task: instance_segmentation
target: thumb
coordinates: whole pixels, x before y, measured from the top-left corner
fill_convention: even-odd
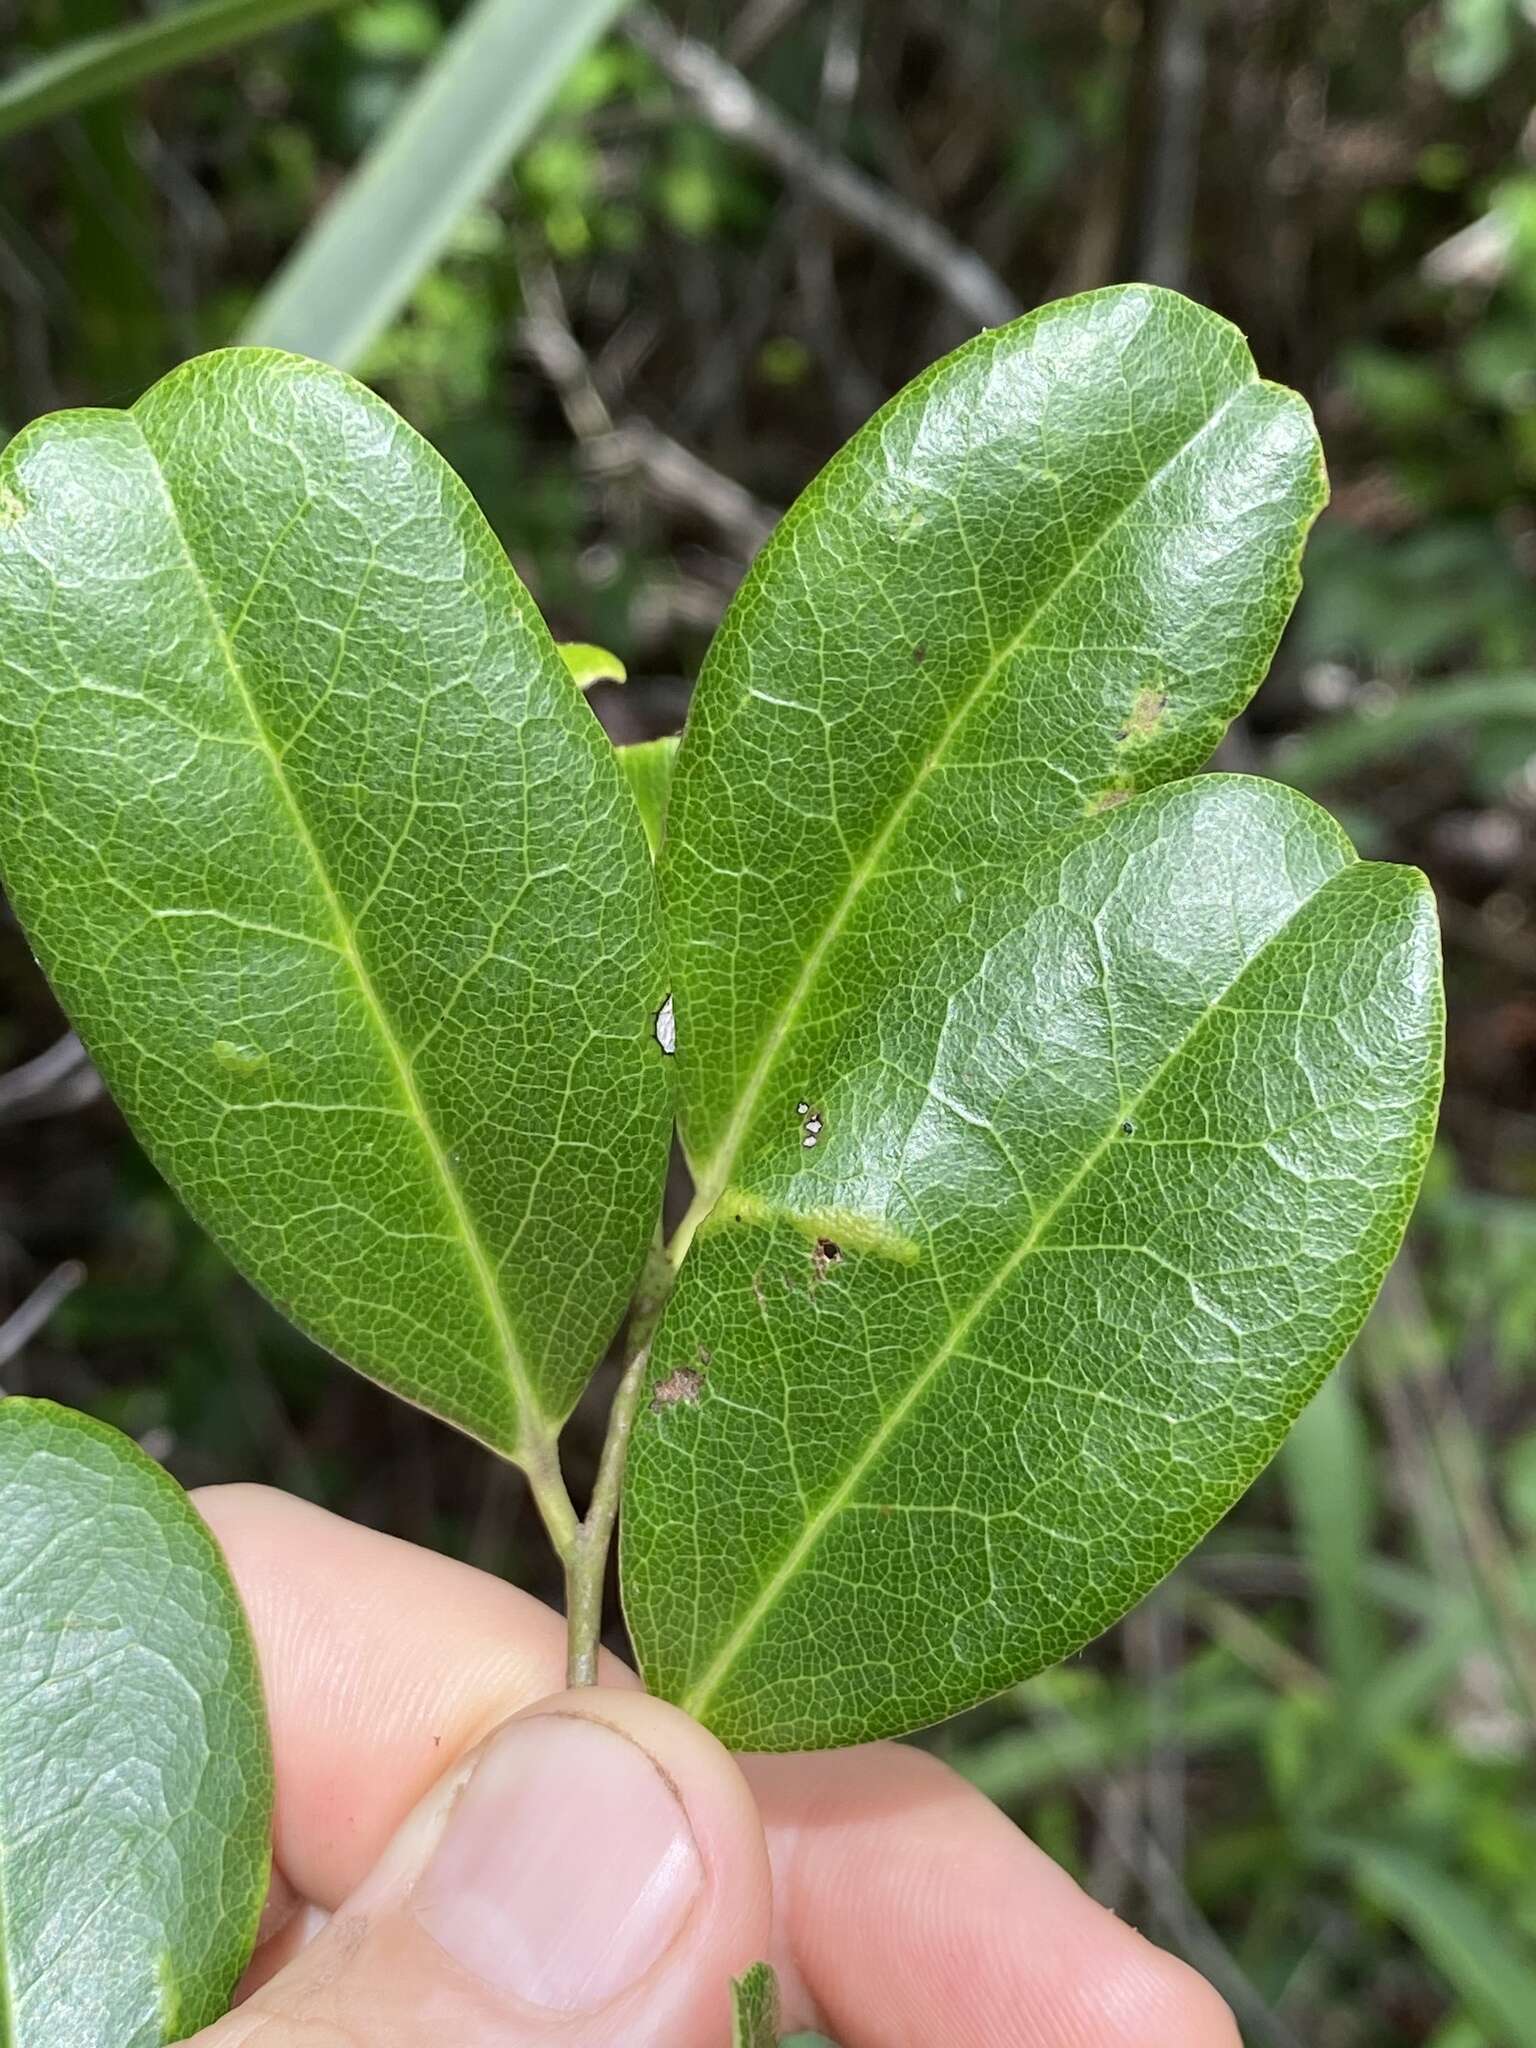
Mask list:
[[[511,1720],[442,1780],[404,1824],[375,1870],[299,1956],[224,2020],[197,2036],[193,2048],[521,2048],[615,2048],[662,2041],[670,2048],[718,2048],[730,2038],[728,1980],[765,1952],[771,1912],[767,1855],[756,1809],[742,1776],[719,1744],[680,1712],[644,1695],[607,1691],[566,1692]]]

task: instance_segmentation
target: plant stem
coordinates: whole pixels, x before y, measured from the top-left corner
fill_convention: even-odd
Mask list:
[[[551,1524],[551,1534],[566,1569],[568,1650],[567,1682],[572,1688],[596,1685],[607,1559],[619,1506],[629,1443],[645,1385],[653,1335],[697,1228],[714,1201],[714,1194],[697,1194],[669,1244],[654,1244],[631,1307],[623,1372],[610,1413],[596,1481],[585,1520],[576,1523],[562,1484],[558,1490],[571,1524],[565,1544]],[[548,1525],[549,1512],[535,1482],[535,1499]]]
[[[560,1468],[556,1438],[551,1430],[520,1447],[515,1459],[526,1475],[537,1509],[558,1555],[569,1571],[580,1533],[581,1526],[564,1483]]]
[[[611,1411],[589,1512],[576,1533],[572,1554],[567,1560],[568,1685],[574,1687],[596,1685],[607,1557],[618,1509],[624,1467],[635,1415],[643,1392],[650,1353],[649,1341],[640,1343],[627,1360]]]

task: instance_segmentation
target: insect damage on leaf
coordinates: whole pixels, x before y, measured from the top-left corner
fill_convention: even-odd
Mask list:
[[[834,1205],[816,1205],[802,1210],[766,1198],[744,1187],[729,1187],[699,1229],[702,1238],[736,1225],[770,1226],[782,1223],[841,1257],[849,1252],[869,1254],[903,1264],[915,1264],[921,1255],[918,1243],[884,1220]]]
[[[669,1057],[676,1054],[676,1028],[673,996],[669,993],[656,1013],[653,1029],[656,1041],[663,1053]]]
[[[1116,734],[1117,740],[1123,742],[1145,741],[1158,733],[1164,722],[1170,699],[1166,692],[1150,687],[1142,687],[1137,693],[1126,721]]]
[[[1096,816],[1124,804],[1136,793],[1133,787],[1117,783],[1098,793],[1086,807],[1087,815]]]
[[[811,1259],[812,1281],[813,1285],[823,1280],[830,1269],[842,1263],[844,1255],[840,1244],[829,1237],[821,1236],[816,1239],[812,1248]]]
[[[691,1406],[697,1403],[703,1390],[705,1376],[703,1371],[693,1367],[679,1366],[653,1387],[650,1406],[653,1412],[660,1413],[680,1403]]]
[[[211,1044],[210,1053],[215,1062],[227,1072],[238,1075],[254,1075],[265,1071],[270,1063],[270,1056],[261,1049],[226,1039],[217,1039]]]

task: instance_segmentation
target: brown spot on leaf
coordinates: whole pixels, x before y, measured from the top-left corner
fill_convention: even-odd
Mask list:
[[[1169,700],[1166,692],[1145,687],[1138,691],[1125,725],[1117,732],[1116,739],[1121,742],[1146,740],[1156,734],[1162,724]]]
[[[842,1262],[843,1254],[841,1246],[829,1237],[821,1236],[816,1239],[812,1253],[812,1270],[815,1281],[823,1278],[829,1268]]]
[[[1124,785],[1112,785],[1099,793],[1087,806],[1087,815],[1092,816],[1100,815],[1128,801],[1134,792],[1131,787]]]
[[[679,1403],[694,1405],[698,1402],[704,1385],[704,1372],[691,1367],[681,1366],[676,1368],[654,1387],[650,1405],[652,1412],[659,1413]]]
[[[927,647],[925,642],[914,647],[912,659],[916,665],[922,665],[927,659]]]

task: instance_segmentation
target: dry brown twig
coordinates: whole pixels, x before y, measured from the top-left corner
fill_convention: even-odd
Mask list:
[[[756,553],[777,520],[778,513],[646,419],[634,414],[616,417],[598,387],[590,363],[572,329],[555,274],[549,265],[529,260],[521,268],[525,314],[520,331],[524,345],[551,384],[589,469],[599,475],[639,474],[662,501],[698,514],[748,557]]]
[[[760,96],[744,76],[706,45],[675,30],[662,18],[643,6],[625,16],[622,29],[692,101],[709,124],[769,162],[792,185],[809,190],[825,208],[862,230],[930,282],[966,316],[983,326],[1003,325],[1025,308],[985,261],[907,201],[811,140]]]

